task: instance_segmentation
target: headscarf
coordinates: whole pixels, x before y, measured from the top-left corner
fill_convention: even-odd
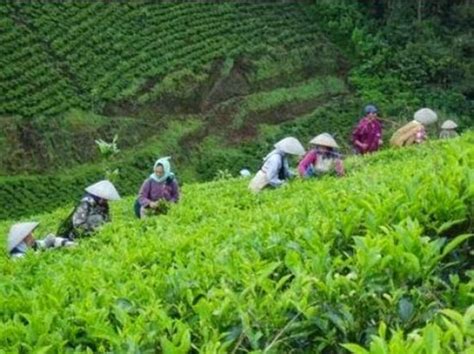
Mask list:
[[[370,105],[365,106],[364,111],[364,112],[366,115],[370,113],[377,113],[378,111],[377,107],[374,105],[368,104]]]
[[[168,178],[173,178],[174,176],[175,175],[171,172],[170,161],[169,163],[170,156],[166,156],[168,157],[164,157],[157,160],[154,165],[154,170],[159,165],[163,166],[164,173],[162,177],[157,176],[154,171],[149,177],[157,182],[161,183],[165,182]]]

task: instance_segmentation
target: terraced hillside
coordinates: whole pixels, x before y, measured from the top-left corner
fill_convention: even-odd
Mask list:
[[[343,352],[366,353],[362,346],[374,353],[470,353],[474,337],[472,245],[474,195],[474,136],[471,131],[459,139],[426,143],[421,146],[394,151],[390,150],[367,157],[353,157],[347,161],[347,176],[343,178],[328,177],[305,181],[297,180],[278,190],[268,190],[256,196],[247,191],[247,180],[229,180],[184,186],[182,201],[165,216],[138,221],[131,214],[132,197],[113,204],[113,221],[91,238],[82,240],[76,249],[46,251],[15,261],[0,253],[0,348],[7,352],[55,352],[226,353],[296,353]],[[39,234],[53,230],[69,210],[61,209],[35,218],[42,222]],[[13,220],[0,223],[0,234],[4,235]]]
[[[111,136],[119,131],[124,147],[131,147],[163,129],[170,115],[203,114],[202,119],[206,121],[206,113],[218,103],[234,97],[294,84],[315,76],[335,74],[343,60],[333,45],[320,34],[317,25],[306,12],[308,5],[285,2],[251,3],[151,3],[142,1],[117,3],[68,1],[60,3],[34,2],[30,3],[13,2],[0,5],[0,57],[2,68],[0,72],[0,117],[9,127],[0,140],[7,152],[0,161],[0,170],[10,173],[17,171],[50,171],[55,167],[71,166],[78,162],[88,162],[96,158],[93,140],[99,136]],[[83,112],[94,112],[93,118]],[[57,151],[61,149],[63,156],[58,156]]]
[[[197,73],[195,79],[201,78],[198,73],[203,72],[204,67],[219,58],[236,56],[246,51],[264,51],[266,46],[277,44],[285,49],[302,48],[321,40],[316,27],[298,4],[261,4],[239,3],[209,4],[204,3],[156,4],[134,2],[113,5],[103,2],[49,4],[39,3],[2,5],[2,63],[6,66],[2,71],[2,90],[6,93],[0,109],[0,114],[20,114],[28,117],[40,114],[51,115],[61,113],[72,107],[93,108],[111,101],[136,97],[144,103],[166,92],[161,82],[167,76],[175,78],[182,75]],[[259,80],[265,79],[265,75],[260,75]]]
[[[104,169],[121,169],[116,183],[126,195],[134,194],[156,158],[163,155],[173,155],[173,163],[181,183],[211,180],[218,175],[235,174],[243,167],[258,169],[261,158],[275,141],[290,133],[305,142],[322,131],[333,133],[346,154],[350,152],[350,131],[360,116],[362,107],[369,102],[379,105],[385,121],[385,137],[421,106],[429,106],[437,111],[441,119],[455,119],[462,129],[472,127],[472,74],[470,19],[474,14],[466,2],[426,0],[417,10],[414,6],[396,6],[390,1],[340,1],[282,1],[181,2],[119,1],[1,2],[0,11],[0,197],[8,207],[0,209],[0,220],[52,210],[77,198],[87,184],[104,177]],[[110,141],[116,134],[121,152],[112,162],[103,162],[94,141],[99,138]],[[374,5],[379,10],[385,7],[385,17],[373,16]],[[418,10],[425,10],[426,20],[415,19]],[[439,133],[433,129],[431,137]]]

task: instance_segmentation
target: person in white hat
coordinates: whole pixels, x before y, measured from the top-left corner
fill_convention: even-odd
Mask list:
[[[414,120],[411,121],[397,130],[392,136],[390,140],[390,145],[397,147],[406,146],[414,144],[419,144],[424,142],[427,138],[425,126],[429,125],[437,121],[437,114],[432,110],[428,108],[423,108],[414,113]]]
[[[66,218],[59,228],[57,234],[72,240],[83,235],[90,235],[102,225],[111,220],[109,209],[108,201],[120,200],[120,196],[113,184],[107,180],[103,180],[85,188],[86,193],[81,200],[79,204],[68,218]]]
[[[344,168],[341,156],[338,152],[339,146],[331,135],[327,133],[323,133],[311,139],[310,143],[312,147],[311,149],[300,162],[298,166],[298,171],[301,177],[306,178],[315,176],[334,171],[335,171],[339,177],[344,175]]]
[[[449,139],[454,138],[459,136],[457,132],[455,130],[458,126],[454,121],[450,120],[447,120],[442,124],[441,129],[442,129],[439,136],[440,139]]]
[[[264,188],[268,186],[275,187],[281,186],[285,181],[291,177],[291,173],[289,167],[287,155],[296,155],[300,156],[304,155],[305,151],[301,143],[295,137],[288,137],[281,140],[274,145],[275,149],[270,152],[263,160],[263,164],[261,168],[251,180],[249,186],[250,190],[256,193],[260,192]]]
[[[39,224],[38,222],[23,222],[21,223],[17,223],[11,226],[8,236],[7,245],[7,252],[13,257],[23,257],[26,253],[28,249],[39,250],[37,249],[53,248],[74,246],[75,243],[65,238],[60,237],[56,237],[52,234],[47,235],[45,239],[41,240],[36,240],[33,235],[33,232]]]

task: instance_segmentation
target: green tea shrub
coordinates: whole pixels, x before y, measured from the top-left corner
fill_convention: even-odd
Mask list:
[[[147,352],[184,353],[196,351],[213,353],[238,352],[343,352],[347,349],[357,353],[404,350],[411,352],[468,352],[472,344],[472,299],[474,280],[470,264],[473,228],[473,132],[459,138],[347,159],[347,176],[293,181],[284,187],[254,195],[247,190],[248,180],[232,179],[183,186],[181,202],[171,206],[166,215],[138,220],[131,213],[132,197],[112,204],[112,221],[90,238],[82,239],[76,248],[33,253],[16,262],[0,253],[0,346],[4,351],[87,352]],[[51,230],[69,210],[60,209],[34,218],[41,221],[38,236]],[[12,221],[0,222],[0,233],[5,235]]]

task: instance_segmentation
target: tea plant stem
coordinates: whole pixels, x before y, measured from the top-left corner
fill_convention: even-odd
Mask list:
[[[231,353],[232,354],[236,353],[237,350],[240,346],[244,338],[244,333],[246,332],[242,331],[235,346],[234,347],[234,348]]]
[[[300,315],[302,313],[298,313],[280,330],[269,345],[264,349],[264,353],[267,353],[271,348],[277,341],[281,336],[289,327]]]

